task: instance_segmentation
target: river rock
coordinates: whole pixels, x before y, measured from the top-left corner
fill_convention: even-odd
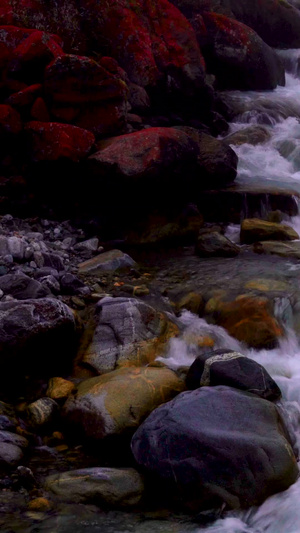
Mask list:
[[[217,232],[200,232],[195,249],[196,254],[201,257],[232,257],[237,256],[240,252],[240,248],[226,237]]]
[[[88,379],[80,383],[76,392],[70,396],[64,406],[64,417],[76,438],[82,437],[94,441],[98,441],[106,437],[130,433],[137,428],[150,412],[161,404],[169,400],[184,389],[184,384],[173,371],[166,368],[147,367],[137,368],[123,368],[94,378]]]
[[[216,76],[218,87],[224,89],[258,90],[273,89],[278,85],[285,85],[285,79],[284,68],[279,58],[273,50],[259,37],[255,31],[243,24],[220,14],[206,12],[202,14],[205,26],[212,43],[205,56],[209,71],[210,71]]]
[[[271,254],[278,255],[282,257],[300,259],[300,241],[292,242],[263,241],[265,242],[258,242],[254,243],[253,248],[253,252],[260,254]]]
[[[68,366],[73,355],[77,338],[75,315],[68,306],[61,302],[52,298],[42,298],[17,301],[0,302],[0,354],[1,382],[3,386],[8,385],[18,375],[22,375],[26,370],[26,375],[31,372],[46,374],[59,364],[60,368]]]
[[[254,218],[252,219],[244,219],[241,225],[240,239],[242,244],[251,244],[255,242],[262,241],[266,241],[277,240],[286,241],[295,240],[299,239],[299,236],[295,230],[289,226],[273,222],[269,222],[261,219]]]
[[[228,302],[217,300],[213,311],[213,317],[216,323],[226,329],[230,335],[256,349],[268,348],[272,348],[278,344],[278,340],[283,336],[283,329],[273,315],[273,311],[270,301],[265,298],[246,295],[240,295],[234,301]]]
[[[40,398],[34,402],[28,405],[26,411],[28,420],[30,425],[34,427],[38,427],[47,425],[51,423],[57,413],[58,409],[58,404],[52,399],[48,397]]]
[[[149,305],[139,300],[132,298],[114,298],[106,297],[101,300],[96,308],[96,315],[93,320],[95,324],[94,329],[87,328],[86,334],[83,339],[78,362],[78,366],[88,367],[99,374],[112,371],[121,366],[131,365],[140,366],[154,361],[157,356],[161,354],[170,338],[176,336],[179,332],[178,326],[163,313],[157,311]]]
[[[45,485],[46,490],[50,490],[58,497],[64,501],[79,503],[90,503],[112,507],[131,507],[137,505],[141,500],[144,490],[144,486],[143,479],[139,473],[132,468],[124,468],[92,467],[52,475],[46,478]]]
[[[73,392],[75,388],[75,384],[70,381],[60,377],[52,377],[48,383],[48,387],[46,392],[46,396],[52,399],[57,401],[61,401],[66,400],[69,395]]]
[[[249,144],[254,145],[261,144],[268,141],[272,137],[269,131],[266,127],[258,125],[254,125],[242,129],[225,137],[223,141],[229,144],[236,145],[238,146],[244,144]]]
[[[135,261],[127,254],[119,250],[113,250],[102,253],[93,258],[83,262],[78,265],[78,270],[79,274],[91,274],[96,275],[103,272],[108,271],[112,272],[119,269],[133,267],[136,265]]]
[[[262,398],[272,401],[278,400],[281,396],[280,388],[263,367],[255,361],[233,350],[220,349],[203,353],[197,357],[189,369],[186,380],[187,389],[195,389],[204,386],[211,386],[224,385],[253,393]]]
[[[21,272],[15,272],[17,273],[8,274],[0,277],[0,288],[6,295],[10,295],[14,298],[18,300],[22,300],[40,298],[46,297],[50,294],[50,290],[40,282],[36,280],[32,279],[28,276]]]
[[[153,411],[135,433],[132,440],[132,451],[137,462],[146,473],[155,476],[156,484],[165,486],[165,492],[174,497],[178,503],[195,511],[205,508],[218,507],[224,501],[229,508],[237,508],[258,505],[270,495],[288,488],[298,478],[298,466],[291,446],[290,439],[279,411],[274,404],[255,395],[224,386],[202,387],[194,391],[185,392]]]

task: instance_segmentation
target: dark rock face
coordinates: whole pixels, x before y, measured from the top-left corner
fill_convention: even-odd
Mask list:
[[[216,387],[204,387],[191,392],[184,392],[171,401],[156,409],[139,428],[132,439],[132,450],[137,463],[147,472],[166,484],[167,488],[177,499],[194,510],[217,505],[224,501],[231,508],[246,507],[259,504],[270,495],[287,488],[298,478],[298,467],[290,444],[290,440],[278,410],[275,405],[254,395],[223,386]]]
[[[212,43],[205,56],[209,71],[213,72],[216,76],[219,88],[226,89],[257,90],[272,89],[279,85],[285,85],[285,80],[284,69],[280,60],[274,51],[267,45],[263,41],[254,31],[245,25],[220,14],[212,13],[203,13],[203,18],[207,31]]]
[[[237,352],[230,350],[219,349],[207,352],[197,357],[188,372],[186,382],[188,389],[195,389],[201,386],[210,386],[225,385],[250,392],[262,398],[272,401],[279,399],[282,393],[276,383],[262,366],[253,360]]]
[[[71,309],[61,302],[52,298],[42,298],[0,303],[0,356],[1,384],[5,386],[14,381],[16,377],[22,375],[26,370],[26,374],[31,372],[35,375],[40,374],[49,374],[57,364],[67,367],[73,355],[76,337],[76,328],[75,317]]]
[[[10,274],[5,275],[0,278],[0,288],[4,293],[12,296],[16,299],[21,300],[40,298],[46,297],[50,294],[50,290],[46,287],[42,285],[39,281],[32,279],[21,272],[20,273]]]

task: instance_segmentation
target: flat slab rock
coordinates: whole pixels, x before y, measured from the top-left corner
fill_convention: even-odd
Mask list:
[[[77,503],[91,503],[106,504],[110,506],[123,507],[130,507],[138,504],[142,497],[144,489],[143,477],[137,471],[132,468],[115,468],[95,467],[71,471],[60,474],[51,475],[46,479],[45,488],[52,491],[56,496],[65,501]]]
[[[259,504],[272,494],[287,489],[298,478],[298,467],[291,445],[290,439],[278,409],[274,404],[255,395],[224,386],[203,387],[194,391],[183,392],[174,399],[154,410],[135,433],[132,440],[132,449],[134,457],[144,472],[155,476],[158,484],[165,486],[165,490],[177,501],[194,510],[217,507],[224,501],[230,508],[248,507]]]
[[[186,383],[188,389],[195,389],[201,386],[210,386],[225,385],[250,392],[260,397],[271,401],[275,401],[281,397],[281,390],[265,369],[260,364],[238,352],[231,350],[220,349],[207,352],[197,357],[187,373]]]
[[[113,250],[102,253],[93,258],[83,262],[78,265],[78,272],[81,274],[97,274],[98,272],[109,271],[114,271],[120,268],[126,268],[135,266],[135,261],[128,255],[119,250]]]

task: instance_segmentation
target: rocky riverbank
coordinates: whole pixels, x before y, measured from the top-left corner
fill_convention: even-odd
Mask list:
[[[173,0],[118,0],[111,5],[104,1],[22,2],[7,0],[0,7],[0,188],[0,502],[0,529],[6,532],[49,531],[57,519],[57,531],[70,531],[78,520],[77,532],[102,521],[108,531],[119,527],[141,532],[149,519],[159,529],[165,517],[176,531],[189,531],[192,519],[203,525],[230,510],[248,508],[291,486],[298,478],[296,429],[281,397],[281,389],[253,354],[282,347],[290,327],[298,335],[300,326],[300,293],[298,289],[299,234],[291,226],[291,218],[299,213],[294,188],[235,184],[241,147],[263,146],[273,138],[266,107],[257,105],[258,121],[240,131],[228,131],[230,121],[248,110],[225,90],[271,90],[285,85],[284,62],[272,47],[299,47],[300,16],[297,6],[273,0],[248,7],[248,2]],[[282,105],[278,112],[281,118],[298,115]],[[278,150],[288,156],[294,150],[280,144]]]

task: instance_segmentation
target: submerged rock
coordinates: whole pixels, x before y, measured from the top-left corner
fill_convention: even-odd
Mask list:
[[[233,350],[220,349],[203,353],[197,357],[189,369],[186,380],[187,389],[195,389],[204,386],[211,386],[224,385],[250,392],[262,398],[272,401],[279,399],[281,396],[281,392],[278,386],[265,369],[265,368],[255,361]]]
[[[276,406],[270,402],[254,395],[223,386],[203,387],[194,391],[184,392],[171,401],[155,410],[138,429],[132,438],[132,449],[135,459],[145,473],[154,476],[157,485],[165,487],[164,494],[168,493],[177,503],[195,511],[205,508],[218,507],[224,501],[229,508],[248,507],[259,504],[272,494],[287,489],[298,478],[298,467],[284,423]]]
[[[62,500],[77,503],[89,503],[117,507],[131,507],[137,505],[141,500],[144,490],[144,486],[143,479],[139,473],[132,468],[115,468],[96,467],[70,471],[59,474],[55,474],[47,478],[45,484],[45,488],[51,491]]]
[[[258,242],[254,243],[253,248],[253,252],[260,254],[272,254],[288,258],[293,258],[300,259],[300,241],[292,242],[263,241],[265,242]]]
[[[263,143],[268,141],[271,137],[269,130],[265,127],[258,125],[253,125],[255,126],[250,126],[229,135],[224,138],[223,141],[229,144],[237,145],[248,144],[255,145]]]
[[[172,398],[184,389],[184,384],[173,371],[166,368],[145,367],[139,368],[130,367],[117,370],[94,378],[88,379],[80,383],[76,392],[69,397],[64,407],[64,417],[72,432],[77,438],[82,437],[96,442],[106,437],[132,433],[148,415],[156,407]]]

